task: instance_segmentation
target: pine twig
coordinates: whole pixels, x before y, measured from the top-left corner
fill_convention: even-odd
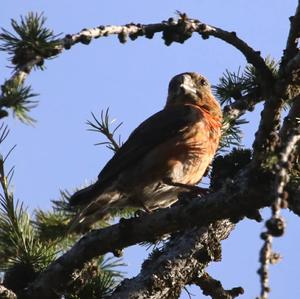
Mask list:
[[[248,111],[253,111],[256,104],[264,100],[264,93],[259,72],[252,65],[248,64],[243,71],[239,68],[237,72],[226,71],[219,80],[219,83],[213,87],[216,95],[222,105],[225,105],[223,109],[223,121],[222,132],[223,140],[226,140],[226,136],[229,138],[227,143],[234,145],[239,145],[241,140],[241,133],[238,126],[247,122],[239,118]],[[275,79],[278,72],[278,65],[274,59],[267,57],[264,61]]]
[[[118,129],[119,129],[123,122],[119,123],[113,130],[111,127],[115,120],[114,119],[110,121],[109,116],[109,108],[107,108],[105,112],[105,114],[103,110],[101,112],[100,120],[97,119],[95,115],[91,112],[94,122],[90,121],[87,121],[87,124],[91,127],[87,130],[98,132],[104,135],[108,140],[107,142],[102,142],[95,144],[98,145],[105,145],[111,150],[115,152],[117,152],[121,145],[120,135],[118,142],[115,140],[114,135]]]
[[[33,68],[38,68],[43,69],[44,59],[52,57],[57,54],[56,47],[58,45],[57,38],[52,31],[45,27],[45,17],[41,14],[29,13],[19,21],[11,20],[13,32],[7,30],[2,28],[0,35],[0,50],[9,53],[11,62],[14,66],[14,71],[10,79],[6,80],[1,87],[0,102],[0,118],[6,117],[8,113],[6,109],[10,108],[14,109],[15,115],[23,121],[31,123],[33,121],[26,113],[37,104],[35,101],[27,100],[36,94],[30,93],[31,87],[24,87],[24,82]]]

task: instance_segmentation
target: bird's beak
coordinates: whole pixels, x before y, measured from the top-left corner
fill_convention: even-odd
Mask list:
[[[183,77],[183,81],[180,85],[180,89],[183,94],[186,95],[190,94],[191,95],[197,95],[197,91],[194,85],[194,83],[190,76],[186,75]]]

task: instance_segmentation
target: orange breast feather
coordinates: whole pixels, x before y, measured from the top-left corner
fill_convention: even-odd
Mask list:
[[[177,175],[177,182],[191,185],[199,182],[203,176],[212,159],[217,149],[220,137],[220,122],[209,115],[205,111],[201,111],[202,115],[198,122],[190,125],[188,129],[184,133],[181,140],[179,139],[177,143],[168,154],[168,166],[175,171],[178,169],[182,169],[182,176]]]

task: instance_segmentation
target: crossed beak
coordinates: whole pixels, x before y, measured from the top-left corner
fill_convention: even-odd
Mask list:
[[[197,95],[197,91],[194,85],[194,83],[190,76],[186,75],[184,76],[183,77],[183,81],[180,85],[180,93],[184,93],[182,94],[187,95],[189,94],[192,95]]]

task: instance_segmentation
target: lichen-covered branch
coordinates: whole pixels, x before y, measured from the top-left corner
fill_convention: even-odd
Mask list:
[[[244,289],[240,287],[236,287],[229,290],[225,290],[222,285],[220,281],[215,279],[205,272],[201,277],[195,278],[192,282],[197,285],[201,288],[204,295],[209,296],[213,299],[233,299],[244,293]]]
[[[179,298],[182,289],[186,284],[190,284],[192,280],[197,277],[201,277],[207,264],[215,259],[214,252],[215,243],[227,238],[234,227],[234,224],[228,220],[222,220],[214,224],[214,238],[211,238],[211,233],[209,227],[194,228],[183,233],[172,236],[170,241],[161,249],[155,249],[149,258],[143,263],[141,271],[135,278],[124,280],[109,299],[115,299],[128,298],[132,299],[143,298],[148,299]]]
[[[205,39],[212,36],[222,40],[230,44],[240,51],[245,56],[246,60],[255,67],[261,78],[261,85],[267,89],[273,81],[273,77],[272,73],[261,56],[259,52],[254,50],[245,42],[237,36],[235,32],[229,32],[222,29],[204,23],[198,20],[189,18],[184,14],[180,13],[178,20],[171,18],[167,21],[162,21],[161,23],[149,24],[136,24],[132,23],[121,26],[114,25],[102,26],[104,25],[89,29],[84,29],[75,34],[67,34],[64,38],[55,40],[49,39],[49,50],[42,53],[31,51],[29,56],[18,53],[18,61],[13,76],[5,82],[16,80],[22,85],[26,78],[34,67],[42,65],[44,60],[58,55],[65,49],[69,49],[77,43],[89,44],[94,39],[111,35],[117,35],[120,42],[125,43],[129,37],[132,41],[139,37],[143,36],[147,38],[152,38],[156,33],[161,33],[166,45],[176,42],[183,43],[193,35],[193,33],[198,33]],[[7,113],[1,113],[2,117],[7,116]],[[29,21],[35,17],[31,15]],[[11,61],[16,61],[15,56]],[[47,38],[44,43],[47,45]],[[22,61],[19,61],[21,56]]]
[[[292,106],[288,114],[285,118],[281,129],[279,133],[280,138],[280,142],[277,149],[278,155],[278,160],[275,166],[275,171],[276,175],[274,185],[274,201],[272,207],[274,217],[278,218],[281,207],[287,207],[287,194],[285,188],[289,180],[290,173],[293,166],[292,163],[294,160],[292,156],[300,139],[300,94],[292,101]]]
[[[224,106],[223,113],[224,117],[230,120],[233,120],[238,118],[247,112],[253,110],[255,106],[259,101],[247,95],[235,100],[232,104]]]
[[[284,120],[283,123],[282,127],[280,130],[279,134],[281,141],[281,146],[284,146],[287,142],[289,138],[290,134],[295,134],[298,129],[299,125],[300,111],[300,94],[295,97],[295,98],[291,99],[291,108]]]
[[[269,264],[279,260],[279,255],[272,252],[272,242],[274,235],[275,237],[282,236],[284,233],[286,224],[280,213],[282,207],[287,207],[288,203],[287,199],[288,197],[288,193],[286,187],[289,181],[293,158],[292,154],[295,150],[297,144],[300,140],[300,125],[299,121],[300,113],[300,96],[297,96],[293,101],[292,107],[285,119],[282,127],[280,131],[280,140],[277,148],[278,160],[274,166],[275,178],[273,191],[272,216],[266,223],[267,232],[262,233],[261,238],[263,239],[264,243],[260,252],[260,261],[261,265],[258,271],[261,283],[261,290],[260,299],[267,299],[270,291],[269,280]]]
[[[152,38],[154,34],[162,32],[162,36],[167,46],[174,42],[184,43],[195,32],[199,33],[204,39],[213,36],[230,44],[240,51],[245,56],[246,60],[254,66],[261,75],[267,86],[273,79],[272,73],[261,56],[259,52],[251,48],[246,42],[239,38],[235,32],[229,32],[222,29],[204,23],[199,20],[189,18],[183,13],[177,21],[171,18],[167,21],[163,21],[160,23],[144,25],[131,23],[123,26],[100,26],[89,29],[84,29],[80,32],[72,35],[68,34],[65,38],[61,40],[61,48],[69,49],[75,44],[80,42],[87,45],[94,38],[104,37],[110,35],[117,35],[121,43],[125,43],[129,37],[132,41],[141,36],[145,36],[147,38]]]
[[[55,261],[43,272],[39,276],[25,291],[28,297],[32,299],[37,298],[52,298],[53,293],[63,293],[66,287],[72,280],[72,273],[77,269],[81,269],[85,262],[96,256],[104,254],[108,252],[113,252],[143,241],[153,241],[165,234],[178,231],[182,231],[195,226],[204,226],[221,219],[229,218],[236,222],[246,215],[251,216],[256,209],[270,205],[271,201],[267,196],[271,191],[270,189],[272,178],[265,173],[260,175],[256,170],[254,175],[251,171],[251,167],[247,167],[237,178],[232,180],[223,188],[218,192],[208,195],[200,200],[196,199],[191,202],[187,205],[181,205],[166,209],[160,210],[152,214],[126,220],[123,220],[119,223],[103,229],[93,231],[87,234],[73,246],[70,250]],[[295,203],[289,207],[299,206],[300,198],[291,198],[291,202]],[[294,195],[299,196],[300,192],[294,191]]]
[[[277,134],[280,124],[281,111],[282,111],[284,103],[283,99],[273,95],[265,101],[264,108],[261,113],[261,117],[259,127],[255,135],[255,139],[253,143],[254,157],[256,161],[257,165],[260,165],[266,158],[267,153],[274,151],[277,144],[278,138]]]
[[[290,18],[291,22],[290,30],[287,42],[286,48],[279,67],[278,76],[271,92],[265,103],[264,109],[261,115],[261,119],[258,132],[257,131],[255,140],[253,144],[254,150],[254,155],[258,162],[264,158],[266,153],[275,149],[278,138],[278,132],[280,124],[280,115],[285,101],[299,94],[300,75],[299,50],[298,45],[300,34],[300,4],[298,0],[298,6],[295,15]]]
[[[288,38],[286,48],[282,57],[278,73],[278,78],[276,78],[273,89],[270,90],[270,94],[265,103],[264,109],[261,115],[261,119],[254,143],[253,142],[255,160],[256,158],[259,162],[265,157],[266,153],[275,149],[278,138],[278,132],[280,124],[280,115],[285,101],[299,94],[300,74],[300,63],[298,43],[300,35],[300,4],[298,0],[298,4],[295,15],[290,18],[291,24]]]
[[[143,241],[152,241],[165,234],[184,230],[196,226],[203,226],[218,220],[223,219],[230,218],[237,221],[246,215],[252,216],[256,209],[270,204],[270,199],[265,195],[269,194],[270,178],[265,174],[261,175],[255,170],[255,175],[251,175],[251,168],[249,167],[236,179],[231,181],[223,188],[218,192],[209,195],[204,198],[194,200],[187,205],[181,205],[173,207],[169,209],[164,209],[152,214],[137,218],[122,221],[118,224],[99,230],[90,232],[74,245],[70,251],[63,255],[50,265],[47,270],[42,273],[33,284],[29,286],[27,293],[30,298],[51,298],[51,292],[63,292],[66,286],[72,279],[72,273],[77,269],[81,268],[85,262],[96,256],[121,249]]]
[[[267,233],[263,233],[262,236],[263,241],[264,239],[264,243],[260,251],[259,261],[260,263],[260,267],[257,272],[260,278],[261,288],[260,296],[259,299],[267,299],[270,291],[269,280],[269,267],[272,254],[272,241],[273,237],[269,234]]]

